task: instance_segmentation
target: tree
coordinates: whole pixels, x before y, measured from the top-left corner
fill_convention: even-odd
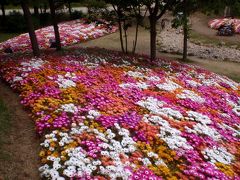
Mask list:
[[[223,13],[226,7],[229,7],[231,10],[231,15],[239,16],[240,14],[240,1],[238,0],[199,0],[198,3],[199,8],[205,12],[206,13],[221,14],[221,15],[225,14]]]
[[[55,8],[54,0],[49,0],[50,11],[51,13],[53,28],[54,26],[55,40],[56,48],[57,50],[61,50],[61,46],[60,35],[58,26],[56,17]]]
[[[4,23],[6,18],[5,7],[9,2],[9,0],[0,0],[1,9],[2,13],[2,22]]]
[[[40,52],[37,39],[36,36],[33,24],[30,11],[29,9],[28,2],[24,0],[21,0],[20,3],[24,13],[24,16],[26,20],[28,28],[30,38],[33,52],[34,56],[40,56]]]
[[[106,2],[112,5],[113,8],[115,13],[116,17],[118,23],[119,31],[121,46],[122,51],[127,54],[128,52],[129,54],[128,47],[128,30],[132,25],[132,24],[136,22],[135,39],[133,42],[132,53],[135,53],[136,48],[138,39],[138,33],[139,27],[146,14],[146,13],[142,16],[141,12],[141,8],[143,5],[141,0],[107,0]],[[125,39],[125,44],[124,42]]]
[[[64,3],[67,5],[70,16],[72,15],[72,8],[71,3],[75,1],[73,0],[64,0]]]
[[[149,17],[150,27],[150,52],[151,60],[154,60],[156,57],[156,44],[157,28],[157,24],[158,20],[162,18],[162,16],[178,2],[178,0],[143,0],[143,4],[147,7],[149,14],[148,19]]]
[[[188,49],[187,44],[188,46],[189,30],[189,17],[191,13],[195,12],[195,9],[196,11],[198,7],[197,4],[197,0],[184,0],[175,5],[173,13],[175,15],[175,19],[173,21],[173,27],[177,28],[180,26],[184,27],[183,28],[183,36],[184,34],[183,43],[183,61],[187,61],[187,53]]]

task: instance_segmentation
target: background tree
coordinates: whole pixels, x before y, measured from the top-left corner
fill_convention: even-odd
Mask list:
[[[54,28],[55,38],[55,42],[56,48],[57,50],[61,50],[61,46],[60,35],[57,21],[56,17],[56,13],[55,2],[54,0],[49,0],[49,5],[52,19],[52,23]]]
[[[0,0],[1,9],[2,13],[2,22],[4,23],[6,18],[5,7],[5,6],[9,4],[9,0]]]
[[[224,13],[225,8],[228,7],[230,8],[231,14],[233,16],[240,16],[240,1],[238,0],[199,0],[198,3],[199,8],[202,10],[206,13],[211,14],[223,15]]]
[[[20,2],[19,2],[21,5],[22,9],[24,13],[24,17],[25,17],[28,28],[28,30],[31,42],[33,52],[34,56],[40,56],[40,52],[37,39],[35,32],[34,27],[32,20],[31,14],[29,8],[29,1],[25,0],[20,0]]]
[[[173,21],[173,27],[176,28],[180,27],[181,25],[183,28],[183,49],[183,61],[187,61],[188,44],[189,32],[190,28],[189,21],[189,17],[192,13],[196,11],[198,7],[197,4],[198,1],[196,0],[184,0],[175,5],[175,7],[173,11],[173,13],[175,17]]]
[[[133,44],[131,53],[135,53],[136,47],[137,46],[138,34],[139,27],[143,20],[146,14],[147,13],[142,13],[141,9],[143,5],[141,0],[107,0],[106,2],[112,5],[113,8],[115,13],[116,18],[115,18],[118,23],[120,39],[122,52],[127,53],[125,54],[129,53],[128,46],[128,29],[134,24],[136,25],[135,32],[135,39],[133,40]]]
[[[157,24],[158,20],[162,18],[162,16],[178,2],[178,0],[143,0],[143,4],[147,7],[149,15],[148,18],[149,18],[150,26],[150,52],[151,60],[154,60],[156,57],[156,44],[157,28]]]
[[[72,13],[72,3],[75,2],[79,2],[76,0],[64,0],[64,2],[68,8],[69,14],[71,17]]]

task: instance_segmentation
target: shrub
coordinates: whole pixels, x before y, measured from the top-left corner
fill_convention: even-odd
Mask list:
[[[73,20],[82,18],[86,16],[82,11],[76,11],[72,12],[72,14],[70,15],[70,19]]]

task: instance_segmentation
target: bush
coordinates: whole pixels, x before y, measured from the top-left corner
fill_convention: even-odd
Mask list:
[[[11,15],[8,15],[4,24],[3,30],[10,33],[17,33],[26,32],[27,30],[27,25],[24,17],[21,13],[14,11],[9,14]],[[35,28],[39,28],[40,26],[40,24],[38,18],[33,16],[32,18],[33,22]]]
[[[70,15],[70,19],[73,20],[83,18],[86,16],[82,11],[76,11],[72,12],[72,14]]]
[[[23,32],[27,30],[26,22],[23,15],[18,12],[14,11],[8,16],[7,15],[6,22],[4,24],[4,30],[8,32],[14,33],[19,32]]]
[[[44,14],[39,14],[39,22],[41,26],[46,26],[51,24],[51,15],[48,13],[42,13]]]

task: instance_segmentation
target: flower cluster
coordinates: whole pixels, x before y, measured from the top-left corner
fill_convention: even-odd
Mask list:
[[[218,29],[223,25],[228,24],[232,24],[234,28],[235,33],[240,33],[240,19],[224,18],[222,19],[214,19],[210,21],[209,20],[208,26],[213,29]]]
[[[117,31],[117,26],[112,25],[108,22],[101,20],[99,22],[95,22],[89,23],[88,20],[84,19],[79,19],[81,20],[77,20],[61,23],[59,25],[59,30],[61,41],[62,46],[67,46],[81,42],[91,39],[95,39],[103,36],[107,34],[112,33]],[[21,35],[8,40],[2,43],[0,43],[0,51],[4,51],[7,48],[12,48],[10,49],[14,52],[22,51],[20,52],[26,51],[31,49],[31,44],[29,36],[27,33]],[[46,49],[52,46],[55,41],[54,30],[52,26],[47,27],[43,28],[36,30],[36,34],[39,45],[41,49]]]
[[[147,56],[128,56],[117,52],[94,48],[86,49],[73,49],[60,54],[45,52],[41,59],[32,59],[30,55],[23,58],[16,56],[9,57],[2,55],[0,63],[0,72],[3,79],[19,92],[22,99],[21,103],[29,109],[35,123],[37,133],[42,137],[41,150],[39,154],[42,165],[39,169],[42,178],[62,180],[67,179],[167,179],[239,179],[240,135],[240,85],[229,79],[193,66],[185,65],[176,62],[159,59],[150,67]]]

